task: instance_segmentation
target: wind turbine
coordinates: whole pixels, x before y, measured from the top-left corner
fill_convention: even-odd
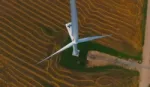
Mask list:
[[[73,56],[77,56],[78,58],[79,54],[79,51],[77,47],[77,44],[80,43],[89,41],[97,39],[107,37],[112,35],[99,36],[89,37],[78,39],[78,19],[76,5],[76,0],[70,0],[70,3],[71,7],[70,5],[71,9],[71,22],[66,24],[66,27],[68,31],[70,37],[72,41],[73,42],[71,42],[62,48],[51,55],[47,57],[36,64],[42,63],[44,61],[49,59],[53,56],[71,47],[73,47],[73,51],[72,54]]]

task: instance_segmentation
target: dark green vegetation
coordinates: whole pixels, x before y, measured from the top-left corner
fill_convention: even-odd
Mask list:
[[[80,51],[80,53],[79,57],[72,56],[72,52],[73,48],[72,47],[62,52],[61,57],[60,64],[65,67],[70,69],[89,72],[98,71],[104,71],[108,69],[123,69],[122,67],[114,66],[110,66],[98,67],[90,68],[86,68],[86,62],[87,62],[86,60],[88,52],[88,51],[93,50],[94,50],[105,53],[115,56],[117,56],[119,58],[123,58],[125,59],[132,58],[136,60],[141,60],[141,54],[137,56],[130,56],[120,52],[108,47],[106,47],[100,44],[93,42],[86,42],[78,44],[78,47]],[[55,32],[51,31],[50,30],[50,29],[45,27],[41,27],[41,28],[44,32],[45,33],[48,35],[53,35],[51,34]],[[66,40],[66,41],[62,47],[67,44],[71,42],[70,37]],[[125,68],[124,70],[126,70]]]
[[[122,69],[121,67],[115,66],[110,66],[98,67],[90,68],[86,68],[86,62],[87,62],[86,60],[88,51],[91,50],[95,50],[106,53],[116,56],[120,57],[121,58],[131,58],[131,56],[126,55],[115,50],[101,45],[93,42],[84,42],[86,43],[82,43],[78,44],[78,47],[80,51],[80,53],[79,57],[72,56],[72,49],[73,51],[72,47],[62,52],[61,57],[60,63],[61,65],[70,69],[72,69],[82,71],[87,71],[85,72],[90,71],[90,72],[93,71],[103,71],[109,69],[115,68],[116,69]],[[70,39],[68,39],[67,42],[70,42]],[[135,57],[133,57],[139,59],[141,58]],[[77,62],[80,62],[78,65]]]
[[[146,23],[147,11],[147,6],[148,0],[144,0],[143,15],[142,26],[143,39],[141,40],[143,40],[142,43],[144,46],[144,41],[145,33]]]

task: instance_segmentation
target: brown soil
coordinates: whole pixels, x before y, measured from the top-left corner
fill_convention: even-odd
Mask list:
[[[106,82],[107,77],[100,84],[99,81],[95,79],[97,79],[108,74],[108,73],[112,75],[111,72],[115,72],[115,70],[105,71],[107,72],[88,73],[84,73],[72,71],[60,66],[57,60],[59,55],[54,57],[48,65],[48,61],[47,61],[40,65],[36,65],[36,63],[46,57],[47,57],[47,53],[49,54],[55,51],[55,48],[59,49],[64,40],[66,40],[68,36],[65,26],[66,23],[70,22],[70,17],[69,0],[44,0],[46,1],[38,0],[35,1],[31,0],[0,0],[0,25],[1,23],[0,32],[0,52],[2,60],[0,60],[0,64],[3,66],[0,69],[5,72],[0,72],[0,86],[2,87],[6,87],[6,85],[9,87],[21,87],[25,86],[30,87],[44,87],[44,85],[49,84],[53,85],[55,87],[71,87],[75,86],[82,87],[98,87],[98,85]],[[142,37],[141,28],[142,10],[143,0],[137,0],[137,2],[129,0],[113,0],[109,1],[103,0],[77,0],[77,4],[79,12],[79,23],[80,33],[79,31],[81,37],[85,36],[89,36],[105,34],[113,34],[113,36],[109,38],[105,39],[97,40],[97,42],[120,51],[127,52],[132,51],[128,53],[134,54],[134,55],[141,51],[142,46],[141,45]],[[57,32],[57,34],[53,36],[51,35],[49,36],[41,31],[41,26],[44,26],[53,31]],[[126,83],[127,77],[134,77],[127,74],[123,75],[126,76],[125,80],[121,81],[120,80],[121,77],[113,77],[116,81],[122,84]],[[116,86],[122,86],[119,84],[115,83],[115,87]],[[2,62],[4,59],[9,63]],[[2,68],[7,66],[7,69]],[[122,70],[117,72],[118,73],[122,72]],[[114,83],[113,80],[109,82]],[[114,85],[114,84],[109,86],[114,86]]]

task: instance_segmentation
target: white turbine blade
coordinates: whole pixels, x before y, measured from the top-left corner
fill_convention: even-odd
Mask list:
[[[105,35],[103,36],[96,36],[83,38],[78,40],[78,43],[85,42],[97,39],[107,37],[112,35]]]
[[[71,16],[72,30],[73,37],[76,42],[78,39],[78,18],[76,4],[76,0],[70,0]]]
[[[72,46],[73,46],[74,43],[72,42],[68,44],[59,50],[57,51],[53,54],[49,56],[37,63],[38,64],[42,63],[43,61],[47,60],[53,56],[69,48]]]

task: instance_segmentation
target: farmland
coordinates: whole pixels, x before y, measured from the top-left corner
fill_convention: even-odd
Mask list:
[[[68,38],[68,34],[64,24],[70,22],[70,17],[69,0],[35,0],[0,0],[0,62],[0,87],[50,87],[48,86],[57,87],[114,87],[137,87],[138,83],[138,74],[133,71],[128,71],[121,68],[107,69],[103,71],[95,72],[82,72],[71,70],[61,66],[59,63],[61,56],[61,54],[53,57],[52,60],[43,63],[39,65],[35,64],[50,54],[61,48],[64,43]],[[141,54],[143,36],[142,29],[142,21],[144,21],[144,15],[143,11],[144,5],[144,0],[95,0],[77,0],[77,5],[79,16],[79,31],[80,37],[84,37],[88,36],[99,35],[112,34],[113,36],[109,38],[105,39],[97,40],[95,42],[118,51],[133,56],[137,56],[140,52]],[[129,84],[127,86],[123,84]]]

